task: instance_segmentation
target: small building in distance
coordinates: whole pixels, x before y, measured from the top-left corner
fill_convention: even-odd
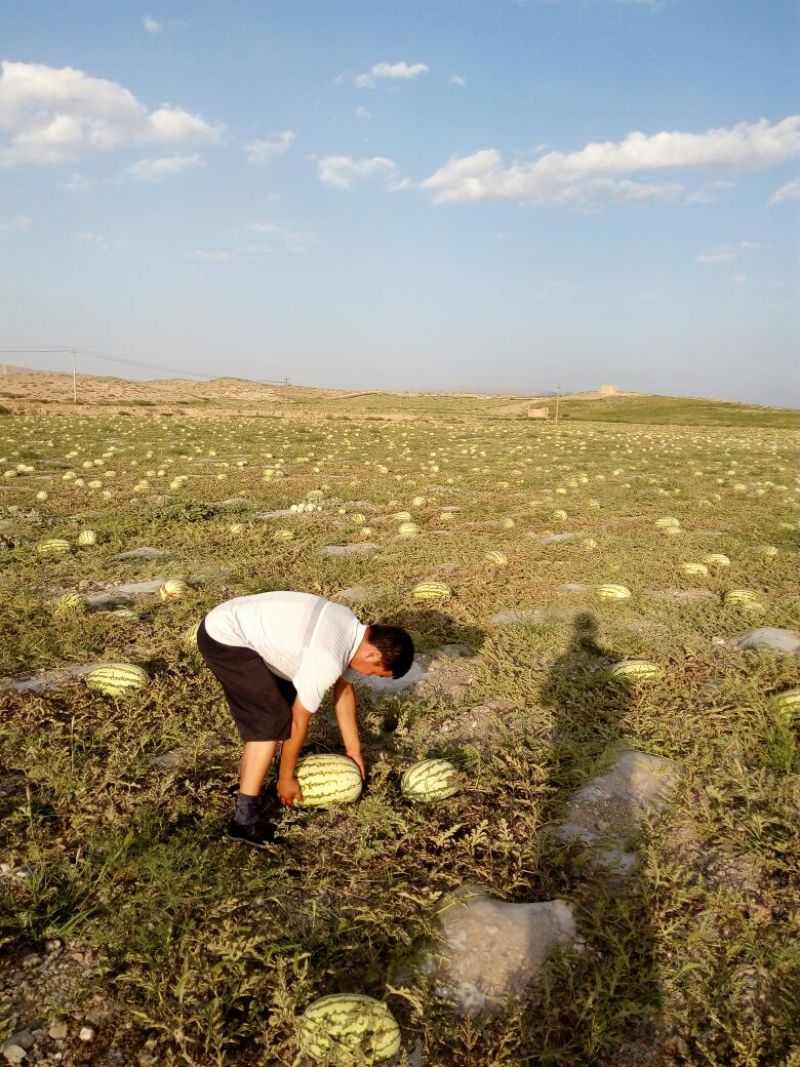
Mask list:
[[[541,406],[539,407],[529,407],[527,410],[527,417],[530,419],[549,419],[549,407],[545,406]]]
[[[614,396],[618,395],[619,391],[617,387],[613,385],[601,385],[597,393],[601,396]]]

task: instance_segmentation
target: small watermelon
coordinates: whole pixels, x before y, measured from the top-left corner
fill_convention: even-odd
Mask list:
[[[421,583],[414,588],[412,595],[415,600],[437,600],[448,599],[451,595],[451,590],[449,586],[443,582],[431,581],[427,581]]]
[[[452,796],[460,791],[460,779],[457,768],[447,760],[431,758],[420,761],[405,771],[401,780],[401,791],[407,799],[420,803],[430,803]]]
[[[314,754],[299,758],[297,762],[295,773],[303,794],[302,807],[319,807],[324,808],[354,802],[359,798],[362,790],[362,780],[359,768],[349,757],[337,754]]]
[[[97,668],[89,673],[86,678],[86,683],[88,688],[116,698],[137,690],[143,689],[149,683],[149,677],[146,671],[136,665],[127,663],[112,663]]]
[[[60,538],[51,538],[41,542],[36,546],[36,550],[39,555],[45,557],[62,557],[70,553],[71,547],[68,541]]]
[[[663,671],[657,664],[645,660],[634,659],[617,662],[608,671],[609,680],[628,685],[657,681],[662,677]]]
[[[612,583],[606,583],[597,587],[596,592],[597,596],[601,599],[608,600],[623,600],[631,598],[631,591],[624,585]]]
[[[351,1067],[356,1063],[369,1066],[396,1056],[400,1050],[401,1038],[399,1026],[386,1005],[368,996],[359,994],[332,994],[315,1001],[305,1011],[299,1021],[299,1042],[302,1055],[326,1067]]]

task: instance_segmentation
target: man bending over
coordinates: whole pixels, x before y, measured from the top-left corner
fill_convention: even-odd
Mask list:
[[[410,669],[415,650],[410,635],[399,627],[377,624],[363,625],[349,609],[318,596],[301,592],[277,591],[234,598],[213,608],[200,624],[196,642],[206,664],[220,682],[244,747],[236,809],[227,831],[229,837],[261,848],[274,838],[274,828],[261,817],[261,790],[278,745],[282,741],[277,788],[282,805],[291,806],[303,797],[294,770],[312,718],[327,691],[333,684],[335,709],[346,752],[365,776],[353,682],[357,674],[400,678]]]

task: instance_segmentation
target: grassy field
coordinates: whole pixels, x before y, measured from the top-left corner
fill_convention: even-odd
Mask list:
[[[795,1067],[800,1061],[800,723],[775,710],[774,695],[800,684],[797,657],[736,651],[728,639],[757,625],[799,629],[797,435],[775,427],[583,424],[577,400],[560,428],[515,419],[462,419],[445,403],[438,421],[374,422],[347,405],[348,420],[17,415],[0,419],[0,674],[8,677],[107,660],[138,663],[151,674],[148,688],[116,703],[69,676],[44,692],[0,690],[0,984],[54,939],[84,960],[54,990],[12,990],[0,999],[0,1036],[64,1017],[70,1024],[61,1064],[289,1065],[296,1061],[298,1014],[318,995],[355,991],[386,999],[403,1029],[402,1061],[437,1067],[697,1064]],[[358,688],[369,781],[360,804],[333,812],[285,813],[285,845],[260,854],[221,841],[235,789],[239,744],[220,692],[183,635],[210,607],[234,595],[286,587],[334,595],[359,587],[359,617],[400,621],[424,651],[457,641],[469,647],[469,681],[448,691],[377,696]],[[528,997],[488,1023],[462,1020],[426,986],[403,992],[396,981],[433,925],[438,900],[467,882],[509,901],[567,900],[573,907],[585,948],[554,955]],[[676,761],[682,784],[646,837],[636,874],[622,890],[605,889],[570,850],[542,831],[622,744]],[[70,590],[89,595],[107,584],[164,577],[189,580],[190,594],[174,603],[140,595],[127,618],[105,609],[59,615],[53,601]],[[397,782],[411,760],[446,755],[464,772],[463,793],[429,809],[404,802]],[[607,667],[624,658],[652,659],[664,669],[660,682],[625,692],[607,682]],[[310,748],[337,751],[339,739],[327,703],[313,722]],[[424,578],[448,582],[453,598],[432,608],[414,602],[410,591]],[[255,516],[301,502],[316,489],[323,510],[266,520]],[[723,552],[731,564],[688,579],[680,567]],[[537,608],[539,621],[516,626],[491,622],[498,611]],[[72,545],[64,559],[41,557],[35,546],[54,536]],[[724,592],[743,587],[756,592],[758,607],[723,605]],[[623,603],[598,600],[596,587],[623,582],[633,594]],[[411,540],[396,537],[399,511],[409,510],[422,532]],[[322,546],[373,543],[369,553],[325,555]],[[74,1036],[90,1008],[97,1033],[90,1045]],[[166,553],[153,560],[116,557],[144,545]],[[668,515],[680,521],[680,534],[669,537],[654,521]],[[97,545],[79,549],[75,539],[85,527],[97,531]],[[506,567],[487,563],[488,550],[506,553]],[[477,734],[464,729],[485,708]]]

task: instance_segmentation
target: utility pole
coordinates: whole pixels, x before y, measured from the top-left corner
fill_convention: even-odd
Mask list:
[[[77,394],[77,353],[75,349],[72,349],[72,365],[73,387],[73,401],[76,405],[78,401]]]
[[[556,397],[555,418],[555,424],[557,427],[559,420],[559,409],[561,388],[561,384],[558,384],[557,387]]]

